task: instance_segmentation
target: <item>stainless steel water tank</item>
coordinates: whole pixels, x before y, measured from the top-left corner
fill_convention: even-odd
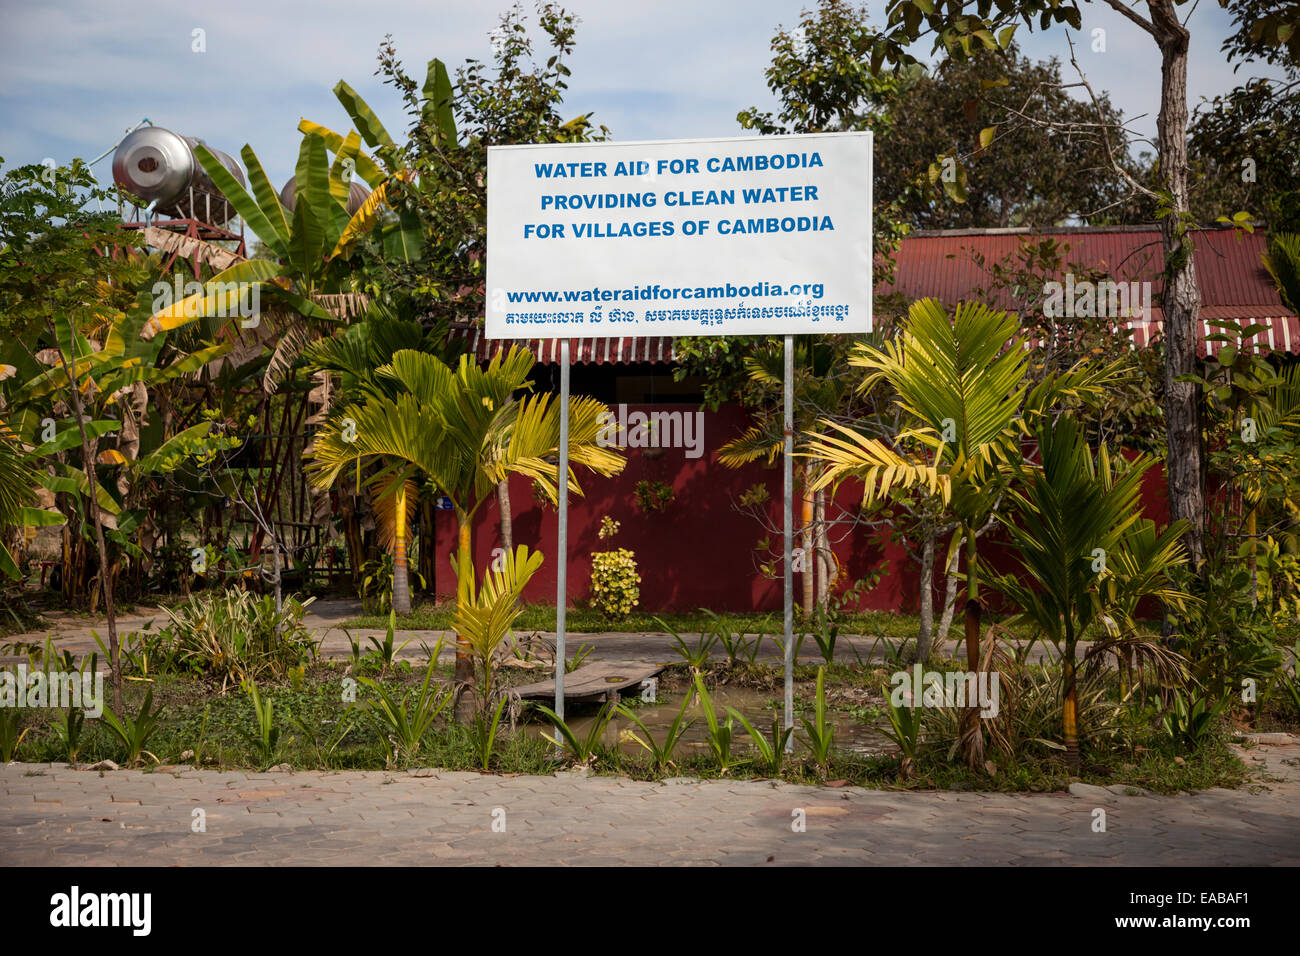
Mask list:
[[[124,190],[145,203],[156,202],[155,208],[161,217],[197,219],[222,226],[235,216],[235,212],[198,162],[194,149],[202,140],[183,136],[161,127],[145,126],[131,133],[117,147],[113,159],[114,180]],[[242,186],[246,182],[237,161],[226,153],[208,147]]]
[[[349,216],[355,215],[370,196],[371,191],[354,176],[350,184],[348,201],[346,207]],[[281,204],[292,213],[296,202],[296,176],[293,176],[286,182],[279,195]]]

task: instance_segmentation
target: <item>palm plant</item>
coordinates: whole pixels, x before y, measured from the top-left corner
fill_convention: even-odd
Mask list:
[[[472,524],[475,514],[508,474],[520,474],[532,479],[553,502],[558,498],[559,407],[550,394],[516,397],[515,392],[525,388],[535,360],[527,350],[512,348],[507,355],[494,358],[485,368],[463,355],[454,370],[433,355],[400,349],[376,374],[401,386],[396,396],[372,395],[364,404],[350,403],[337,408],[318,434],[310,455],[309,477],[318,487],[331,487],[350,466],[359,473],[363,462],[379,459],[393,483],[421,474],[451,501],[458,525],[458,605],[472,604]],[[574,397],[569,409],[569,454],[572,462],[607,476],[621,471],[625,459],[616,451],[598,443],[603,404],[588,397]],[[469,644],[461,637],[457,650],[457,679],[472,680]],[[567,484],[582,495],[571,468]],[[344,435],[344,421],[350,419],[356,433]]]
[[[663,743],[659,744],[639,716],[625,704],[618,704],[614,707],[617,713],[631,721],[641,732],[640,735],[627,729],[620,735],[620,739],[626,739],[637,744],[649,753],[656,769],[663,770],[676,765],[672,759],[677,747],[690,727],[695,723],[695,718],[687,720],[685,716],[688,709],[695,698],[694,688],[686,694],[680,709],[669,726]]]
[[[980,668],[981,573],[977,533],[996,509],[1020,456],[1019,437],[1057,401],[1100,394],[1123,374],[1121,364],[1092,367],[1083,363],[1030,387],[1027,344],[1016,336],[1017,318],[977,303],[959,303],[951,320],[937,299],[914,302],[897,338],[879,348],[860,344],[849,361],[867,373],[859,387],[866,392],[882,382],[893,390],[896,403],[912,422],[890,443],[828,420],[825,425],[836,433],[807,441],[805,454],[825,464],[813,487],[831,486],[851,477],[864,481],[864,505],[887,500],[891,490],[922,488],[938,497],[957,517],[958,529],[951,541],[950,554],[964,544],[966,591],[964,626],[968,666],[973,673]],[[976,708],[968,708],[963,719],[962,752],[972,768],[983,763],[983,741]]]
[[[413,760],[418,754],[422,742],[432,724],[453,696],[430,684],[435,670],[436,650],[418,694],[408,707],[407,702],[384,685],[368,677],[359,677],[360,682],[375,692],[378,698],[368,705],[388,730],[386,737],[390,765],[395,764],[400,756]],[[337,745],[343,735],[339,733],[330,749]],[[442,646],[439,639],[438,650]]]
[[[996,587],[1021,609],[1017,620],[1051,642],[1061,654],[1064,744],[1071,769],[1079,767],[1078,704],[1076,678],[1078,641],[1096,624],[1106,628],[1112,639],[1089,652],[1118,648],[1117,640],[1130,624],[1139,600],[1156,593],[1169,602],[1183,599],[1168,582],[1168,570],[1185,559],[1176,541],[1181,528],[1170,529],[1158,545],[1147,537],[1153,529],[1138,524],[1142,519],[1140,496],[1142,477],[1152,462],[1142,458],[1120,469],[1103,446],[1094,458],[1074,420],[1064,417],[1036,432],[1042,467],[1027,466],[1023,486],[1010,489],[1012,515],[998,515],[1009,536],[1019,565],[1016,573],[998,577]],[[1152,649],[1149,643],[1129,640],[1123,647]],[[1121,559],[1112,568],[1111,555]],[[1125,537],[1141,530],[1141,537]]]
[[[828,718],[825,690],[825,667],[818,667],[813,719],[801,718],[807,737],[807,744],[819,769],[824,773],[828,770],[833,745],[834,733],[833,723]]]
[[[505,555],[500,567],[486,572],[480,587],[476,586],[473,566],[460,566],[462,598],[451,623],[481,669],[480,705],[484,714],[490,705],[494,681],[496,653],[522,610],[518,600],[530,579],[541,566],[544,559],[540,552],[529,552],[526,545],[519,545],[513,554]]]
[[[794,731],[794,727],[782,728],[780,719],[777,715],[772,716],[770,734],[765,735],[756,730],[753,724],[739,711],[731,707],[726,707],[728,714],[742,725],[759,755],[763,764],[772,775],[779,774],[786,747]]]
[[[1279,233],[1270,237],[1269,249],[1261,258],[1284,304],[1295,313],[1300,314],[1300,235],[1283,233]]]
[[[1028,387],[1026,376],[1027,355],[1022,342],[1014,338],[1016,319],[975,302],[960,304],[951,322],[939,301],[928,299],[913,303],[900,337],[878,349],[860,346],[849,361],[868,373],[860,388],[868,390],[883,379],[897,393],[897,404],[914,419],[917,425],[899,436],[900,445],[914,439],[919,449],[905,454],[878,439],[867,439],[845,426],[826,423],[841,434],[813,440],[808,451],[827,466],[816,483],[822,487],[853,475],[865,481],[864,503],[888,497],[891,487],[923,487],[939,495],[958,517],[960,529],[951,542],[954,549],[965,541],[966,579],[965,635],[968,665],[973,672],[979,664],[980,570],[976,531],[989,515],[1005,485],[1005,465],[1018,457],[1015,428]],[[982,738],[972,709],[963,734],[965,756],[974,767],[982,760]]]
[[[406,349],[436,353],[445,342],[415,321],[402,319],[389,306],[372,302],[360,320],[337,334],[314,342],[304,348],[303,355],[307,369],[314,373],[340,377],[342,396],[358,405],[374,396],[396,397],[403,388],[393,377],[377,375],[377,371],[388,365],[396,352]],[[391,607],[399,614],[410,614],[410,589],[407,547],[411,515],[416,505],[418,491],[415,481],[390,467],[395,460],[384,458],[376,472],[368,477],[380,546],[388,550],[392,558]]]
[[[611,700],[605,703],[599,711],[588,728],[585,736],[579,737],[573,728],[550,708],[543,705],[536,705],[536,709],[553,725],[557,732],[555,736],[543,733],[543,737],[556,746],[566,750],[575,763],[581,766],[589,764],[610,722],[615,714],[615,702]]]
[[[748,394],[763,399],[769,414],[758,416],[757,423],[719,449],[718,460],[724,467],[739,468],[763,458],[769,466],[784,449],[784,424],[778,403],[784,381],[784,355],[778,339],[758,343],[742,362]],[[819,416],[842,413],[853,387],[850,377],[836,372],[843,367],[842,358],[846,343],[822,337],[800,337],[795,341],[793,394],[796,431],[812,434],[819,430]],[[811,459],[796,469],[796,496],[800,510],[798,533],[806,560],[802,580],[804,612],[809,617],[826,602],[837,571],[826,535],[824,484],[816,483],[816,463]]]
[[[134,765],[144,756],[148,756],[158,762],[158,758],[145,749],[149,739],[161,724],[162,704],[152,710],[153,698],[153,689],[148,689],[139,711],[134,717],[125,712],[119,716],[110,707],[105,706],[102,719],[125,749],[125,764]]]
[[[720,720],[714,707],[712,699],[704,683],[702,674],[697,671],[694,677],[694,687],[703,711],[707,726],[707,740],[715,758],[718,762],[720,771],[725,775],[732,765],[732,745],[735,737],[733,716],[728,708],[726,720]]]

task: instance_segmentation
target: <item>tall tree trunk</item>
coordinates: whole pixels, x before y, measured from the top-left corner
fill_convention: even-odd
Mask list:
[[[278,638],[282,632],[283,616],[282,567],[280,545],[274,526],[271,526],[271,539],[273,559],[273,586],[276,617],[275,632]]]
[[[1199,567],[1204,558],[1205,494],[1200,389],[1194,382],[1180,382],[1177,378],[1196,372],[1199,318],[1201,298],[1195,272],[1188,218],[1187,128],[1188,116],[1186,80],[1189,34],[1180,22],[1172,0],[1149,0],[1152,26],[1162,59],[1161,102],[1157,125],[1160,175],[1172,204],[1172,213],[1160,219],[1166,265],[1163,305],[1166,351],[1165,374],[1165,404],[1168,453],[1168,488],[1172,518],[1189,523],[1183,542],[1194,564]]]
[[[513,542],[512,513],[509,489],[509,479],[505,478],[497,484],[497,492],[500,514],[500,526],[502,546],[506,555],[512,554],[514,550]]]
[[[919,628],[916,647],[913,656],[913,662],[927,662],[931,652],[934,629],[934,594],[933,579],[935,551],[937,532],[932,529],[927,529],[924,534],[921,561],[919,596]]]
[[[964,531],[966,538],[967,562],[967,596],[964,621],[968,669],[970,673],[979,675],[979,634],[981,623],[981,610],[979,602],[979,572],[976,534],[973,527],[966,527]],[[968,706],[964,711],[962,720],[961,749],[967,765],[974,769],[982,765],[984,752],[982,730],[979,725],[980,713],[978,706]]]
[[[360,588],[362,579],[362,568],[364,561],[364,544],[357,511],[359,499],[345,492],[340,489],[340,506],[343,513],[344,536],[348,554],[349,570],[354,592]]]
[[[961,551],[960,547],[954,547],[952,552],[946,574],[942,615],[938,625],[935,639],[941,646],[948,638],[955,613],[960,580],[960,563]]]
[[[409,615],[411,607],[406,541],[408,526],[407,495],[407,484],[403,481],[398,484],[394,497],[394,544],[394,565],[392,595],[392,604],[394,612],[399,615]]]
[[[1253,504],[1247,514],[1246,521],[1247,547],[1247,563],[1250,575],[1251,597],[1252,610],[1256,608],[1258,604],[1259,589],[1258,581],[1257,538],[1257,512]]]
[[[419,548],[418,569],[424,582],[424,590],[431,599],[436,601],[437,593],[437,562],[436,527],[437,513],[434,500],[426,494],[419,503]]]
[[[473,574],[472,559],[472,530],[469,516],[458,510],[458,568],[457,599],[458,605],[469,600],[469,576]],[[455,676],[456,681],[472,684],[474,680],[473,658],[470,654],[468,643],[459,633],[456,637],[456,653]]]
[[[834,556],[830,548],[826,519],[826,489],[819,489],[814,496],[814,539],[817,561],[816,601],[818,606],[826,608],[834,584],[835,574]]]
[[[1066,639],[1066,650],[1062,663],[1063,695],[1063,732],[1067,764],[1071,772],[1077,772],[1080,765],[1078,730],[1077,686],[1073,639]]]

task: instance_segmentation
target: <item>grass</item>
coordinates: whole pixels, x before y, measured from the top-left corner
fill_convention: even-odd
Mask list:
[[[351,707],[355,724],[336,746],[331,745],[350,709],[342,689],[349,672],[343,662],[314,663],[298,682],[262,686],[262,696],[274,702],[275,721],[281,732],[275,759],[301,770],[377,770],[414,766],[461,770],[480,770],[481,759],[468,732],[440,717],[414,760],[392,762],[379,718],[363,707]],[[204,767],[264,770],[265,761],[255,745],[256,719],[247,695],[235,691],[222,695],[207,681],[166,674],[149,683],[127,682],[126,711],[134,713],[149,688],[163,709],[162,725],[145,746],[165,766],[194,762],[196,750]],[[863,787],[1031,792],[1060,791],[1073,780],[1060,760],[1048,754],[1025,754],[990,774],[971,771],[934,748],[920,756],[910,779],[900,779],[898,756],[833,751],[825,771],[819,771],[801,744],[780,775],[787,781],[807,784],[839,779]],[[1242,785],[1248,772],[1221,734],[1196,751],[1179,755],[1161,745],[1088,755],[1077,779],[1101,785],[1124,784],[1162,793]],[[723,776],[709,754],[680,751],[673,769],[656,769],[644,755],[598,746],[594,772],[645,780],[676,776],[716,778]],[[537,736],[503,729],[490,768],[500,773],[549,774],[560,768],[551,746]],[[61,762],[60,744],[45,714],[25,713],[23,722],[32,727],[20,746],[17,759],[29,762]],[[87,721],[79,763],[121,759],[121,747],[100,721]],[[828,697],[879,684],[883,671],[838,664],[828,669]],[[389,671],[381,680],[390,693],[409,702],[418,694],[426,667],[416,666]],[[727,771],[727,779],[764,779],[756,765],[744,760]],[[356,685],[356,702],[361,706],[376,695],[363,685]],[[809,695],[805,685],[815,668],[800,668],[801,698]],[[879,713],[865,706],[857,716],[879,724]],[[450,681],[451,664],[435,669],[436,680]],[[502,674],[508,682],[531,679],[533,674]],[[711,676],[723,682],[732,675],[721,666]],[[674,689],[681,675],[669,674],[663,686]]]
[[[637,611],[622,619],[611,620],[592,608],[570,607],[566,615],[566,630],[576,633],[617,632],[622,633],[648,632],[663,633],[663,628],[655,619],[660,619],[679,633],[697,633],[709,630],[712,621],[704,611],[648,613]],[[918,614],[864,611],[844,615],[841,634],[862,634],[894,640],[915,640],[919,626]],[[397,626],[403,629],[426,630],[448,630],[455,607],[450,603],[417,605],[409,615],[397,616]],[[764,612],[727,612],[723,615],[731,624],[732,630],[748,634],[781,635],[783,627],[780,611]],[[538,603],[526,605],[515,627],[516,632],[555,630],[555,608],[554,604]],[[363,615],[345,621],[341,626],[349,628],[387,628],[388,615]],[[801,659],[817,657],[816,648],[809,639],[801,650]],[[795,627],[807,629],[811,626],[796,615]],[[950,630],[950,640],[959,637],[959,631]]]

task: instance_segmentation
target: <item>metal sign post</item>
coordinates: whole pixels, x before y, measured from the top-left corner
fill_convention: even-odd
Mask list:
[[[565,716],[564,684],[565,670],[565,635],[567,600],[567,542],[569,447],[570,364],[570,340],[564,337],[561,341],[560,362],[560,414],[557,555],[557,587],[555,673],[555,712],[562,721]]]
[[[784,446],[783,463],[784,561],[783,595],[784,601],[784,725],[788,731],[794,727],[793,680],[794,641],[793,636],[793,457],[794,435],[793,404],[793,336],[786,334],[784,338],[784,370],[783,379],[784,401]],[[793,752],[793,733],[786,741],[786,752]]]
[[[564,715],[564,659],[568,548],[567,519],[570,352],[573,339],[652,336],[783,336],[785,349],[784,528],[785,726],[793,729],[794,625],[793,335],[859,334],[872,329],[872,133],[864,131],[609,143],[522,144],[487,147],[487,231],[485,332],[488,339],[560,340],[561,415],[556,630],[556,714]],[[685,197],[707,197],[719,209],[686,207]]]

